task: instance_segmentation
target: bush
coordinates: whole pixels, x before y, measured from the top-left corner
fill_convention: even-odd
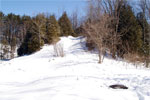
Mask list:
[[[65,56],[64,51],[63,45],[61,44],[55,44],[53,45],[54,49],[54,52],[56,57],[64,57]]]

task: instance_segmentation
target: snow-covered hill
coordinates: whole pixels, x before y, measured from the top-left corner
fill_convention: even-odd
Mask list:
[[[91,53],[85,50],[84,42],[82,37],[75,38],[73,37],[62,37],[60,42],[58,42],[64,46],[65,57],[55,57],[54,54],[53,46],[45,45],[40,51],[28,56],[19,57],[9,61],[0,61],[0,100],[150,100],[150,70],[145,68],[140,67],[136,68],[136,67],[132,65],[122,61],[115,61],[109,58],[105,58],[103,64],[98,64],[98,57],[95,53]],[[113,84],[122,84],[126,85],[129,89],[125,90],[119,89],[112,89],[108,87]]]

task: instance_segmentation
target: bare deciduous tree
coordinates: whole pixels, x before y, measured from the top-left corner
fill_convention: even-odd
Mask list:
[[[146,4],[146,9],[148,13],[149,18],[150,16],[150,0],[143,0],[144,7]],[[142,3],[142,0],[141,1]]]
[[[88,19],[92,20],[99,19],[100,15],[101,17],[102,11],[102,0],[90,0],[88,1],[87,10],[87,15]]]
[[[88,10],[87,17],[88,15],[88,20],[83,27],[84,27],[85,32],[87,33],[87,37],[96,44],[97,47],[99,51],[99,61],[101,64],[102,60],[101,61],[102,57],[101,57],[104,52],[107,52],[104,50],[109,49],[112,54],[112,57],[115,58],[117,50],[117,45],[120,44],[121,44],[120,33],[118,31],[119,20],[120,12],[120,8],[123,3],[123,0],[91,0],[89,1],[88,2]]]
[[[107,41],[108,36],[111,30],[109,27],[109,23],[111,22],[108,22],[112,20],[111,19],[109,15],[105,14],[106,15],[101,15],[101,18],[100,16],[99,20],[92,21],[90,20],[86,22],[83,26],[83,28],[87,36],[88,37],[93,41],[97,48],[99,53],[99,63],[102,63],[103,55],[105,52],[107,45],[106,47],[106,42],[104,41]]]
[[[112,17],[112,19],[111,24],[110,24],[113,31],[111,31],[109,41],[110,41],[109,43],[109,47],[112,54],[112,57],[115,58],[116,58],[117,46],[117,45],[121,44],[121,38],[120,40],[121,32],[118,32],[119,20],[120,20],[119,16],[120,18],[120,11],[121,7],[125,2],[125,0],[103,0],[102,5],[104,13],[110,14],[108,15]]]
[[[74,30],[79,26],[79,23],[78,16],[79,18],[78,14],[78,10],[75,10],[72,14],[70,20],[71,20],[72,26]]]

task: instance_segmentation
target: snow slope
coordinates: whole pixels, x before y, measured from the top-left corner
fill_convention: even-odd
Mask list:
[[[150,70],[140,67],[136,68],[136,67],[132,65],[122,61],[115,61],[109,58],[105,58],[103,64],[98,64],[98,58],[96,54],[85,51],[84,42],[82,37],[75,38],[73,37],[62,37],[59,43],[63,45],[65,53],[65,57],[55,57],[54,54],[53,46],[45,45],[40,51],[28,56],[20,57],[14,59],[9,61],[0,61],[0,100],[150,100]],[[130,88],[126,90],[118,89],[115,90],[108,87],[113,84],[124,84]]]

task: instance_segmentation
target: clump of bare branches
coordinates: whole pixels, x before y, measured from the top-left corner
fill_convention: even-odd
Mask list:
[[[100,16],[99,20],[92,21],[89,19],[90,20],[86,22],[83,26],[84,29],[87,37],[91,39],[89,40],[92,40],[96,46],[98,50],[99,54],[99,63],[101,63],[103,58],[103,53],[104,55],[107,46],[106,43],[108,36],[110,32],[111,31],[112,31],[109,27],[109,23],[111,22],[108,22],[112,20],[111,19],[109,15],[105,14],[105,15]]]
[[[65,56],[64,49],[62,44],[56,44],[56,42],[53,46],[54,50],[54,55],[57,57],[64,57]]]
[[[120,42],[121,44],[120,38],[120,34],[118,33],[119,15],[119,5],[121,5],[121,0],[113,0],[115,1],[107,0],[106,1],[100,0],[91,0],[90,2],[89,0],[88,11],[88,15],[87,13],[88,19],[85,23],[84,22],[83,28],[85,32],[85,34],[88,40],[86,41],[91,41],[95,44],[97,49],[98,49],[99,53],[99,63],[101,63],[104,56],[103,56],[106,51],[107,50],[109,49],[113,58],[115,58],[116,53],[117,49],[117,46]]]

